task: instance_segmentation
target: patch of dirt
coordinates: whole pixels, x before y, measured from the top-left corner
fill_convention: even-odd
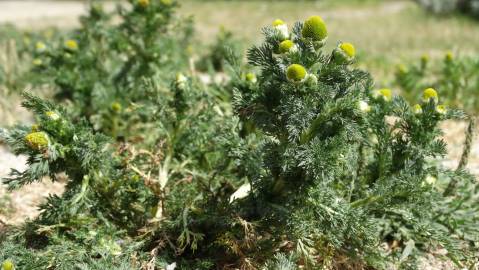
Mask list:
[[[35,217],[39,214],[38,205],[43,202],[48,194],[61,194],[64,189],[64,185],[60,183],[53,183],[45,179],[44,181],[31,184],[15,191],[10,191],[6,190],[5,186],[0,185],[0,197],[1,205],[7,208],[0,211],[0,220],[10,225],[14,225],[22,223],[27,219],[31,219]],[[16,156],[9,152],[5,147],[0,145],[0,178],[8,177],[11,167],[21,171],[26,168],[26,158],[23,156]]]

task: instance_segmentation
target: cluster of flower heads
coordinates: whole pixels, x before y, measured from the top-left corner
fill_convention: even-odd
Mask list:
[[[316,51],[323,47],[328,36],[328,33],[326,25],[323,19],[319,16],[312,16],[304,22],[301,31],[301,35],[300,39],[304,42],[313,46]],[[298,47],[291,38],[289,32],[287,24],[283,21],[278,19],[273,22],[272,26],[275,31],[276,36],[280,41],[275,51],[275,53],[288,55],[287,54],[298,53]],[[307,83],[314,84],[318,81],[314,74],[309,74],[305,67],[297,63],[293,63],[286,68],[286,76],[288,80],[294,83]],[[331,60],[335,63],[341,65],[352,63],[356,55],[356,51],[354,45],[350,43],[345,42],[343,43],[339,43],[332,53]]]
[[[35,45],[35,57],[32,62],[33,65],[39,67],[43,66],[46,64],[44,60],[46,54],[50,48],[47,44],[41,41],[37,41]],[[73,39],[68,39],[62,44],[63,48],[62,48],[65,54],[65,57],[70,57],[71,55],[79,50],[79,45],[77,41]]]
[[[415,114],[419,114],[423,113],[423,107],[431,102],[435,105],[435,111],[440,114],[444,114],[448,111],[445,105],[439,104],[439,98],[438,94],[436,90],[432,88],[428,88],[423,91],[422,100],[422,104],[416,104],[412,106],[412,110]],[[392,94],[392,90],[387,88],[375,90],[372,94],[373,98],[383,100],[384,102],[388,102],[392,101],[393,96]],[[361,111],[366,112],[370,112],[370,107],[365,101],[361,101],[358,106]]]
[[[26,145],[33,150],[38,151],[43,151],[47,149],[51,142],[49,135],[45,132],[40,130],[40,126],[36,124],[32,125],[30,133],[24,136],[24,140]],[[53,123],[57,123],[61,120],[61,116],[56,112],[52,111],[48,111],[44,113],[46,118]]]

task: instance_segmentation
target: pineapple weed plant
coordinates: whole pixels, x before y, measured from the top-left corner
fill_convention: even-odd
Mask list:
[[[130,8],[119,7],[116,12],[122,19],[119,24],[112,24],[99,5],[94,5],[73,38],[59,41],[61,45],[48,45],[36,56],[42,59],[37,71],[43,73],[45,82],[55,85],[55,101],[48,101],[25,92],[23,105],[36,115],[36,123],[1,130],[0,136],[13,152],[28,156],[28,168],[24,171],[13,170],[4,183],[13,190],[48,176],[52,181],[66,177],[66,191],[60,196],[49,196],[39,216],[18,227],[11,227],[0,239],[0,258],[4,269],[229,269],[385,269],[393,265],[404,269],[417,268],[420,256],[443,247],[458,266],[474,267],[478,238],[477,187],[474,177],[465,170],[472,137],[472,125],[467,133],[464,153],[458,168],[453,170],[442,167],[438,160],[447,153],[438,124],[445,119],[466,119],[465,113],[442,106],[438,93],[432,87],[425,90],[419,104],[411,107],[403,98],[393,96],[390,89],[376,89],[368,72],[353,68],[355,49],[351,43],[339,42],[331,53],[323,49],[327,36],[327,27],[318,15],[290,28],[280,19],[264,30],[265,42],[248,51],[249,67],[243,66],[231,51],[226,51],[230,81],[222,87],[201,85],[194,76],[174,75],[187,67],[185,41],[192,29],[174,23],[174,1],[131,1]]]
[[[477,75],[479,72],[479,60],[471,57],[455,57],[452,52],[447,52],[442,61],[431,61],[429,56],[426,54],[421,57],[418,63],[410,65],[399,64],[396,73],[396,84],[402,91],[409,100],[417,99],[421,89],[432,86],[441,89],[441,96],[446,105],[462,108],[469,113],[475,115],[479,110],[479,102],[475,97],[479,92],[479,79]]]

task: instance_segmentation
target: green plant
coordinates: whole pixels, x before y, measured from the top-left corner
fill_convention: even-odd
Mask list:
[[[436,61],[432,62],[427,55],[422,56],[419,64],[403,65],[399,65],[396,74],[396,83],[401,89],[405,96],[410,100],[415,100],[420,96],[421,90],[430,87],[434,87],[440,91],[442,102],[449,106],[462,108],[469,113],[474,114],[479,110],[479,105],[477,97],[478,94],[479,80],[476,75],[479,71],[479,61],[474,58],[456,58],[451,52],[447,52],[442,61]]]

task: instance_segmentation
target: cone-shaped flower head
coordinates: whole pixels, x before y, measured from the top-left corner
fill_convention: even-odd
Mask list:
[[[49,142],[48,135],[44,132],[34,132],[27,134],[25,137],[25,141],[28,146],[33,149],[38,150],[44,149],[44,148],[48,146]]]
[[[328,34],[327,29],[325,23],[321,17],[319,16],[311,16],[311,17],[307,19],[304,23],[302,30],[302,37],[305,38],[310,39],[314,41],[322,41],[326,38]]]
[[[149,0],[138,0],[138,2],[137,2],[140,7],[145,8],[149,6],[150,2]]]
[[[281,42],[279,46],[279,52],[282,53],[287,53],[294,50],[295,44],[290,40],[285,40]]]
[[[247,73],[245,76],[246,81],[253,83],[256,83],[257,81],[256,75],[253,73]]]
[[[70,40],[65,41],[65,48],[71,51],[75,51],[78,50],[78,43],[74,40],[70,39]]]
[[[454,58],[454,57],[453,53],[450,51],[448,52],[447,52],[445,56],[445,60],[448,62],[452,62]]]
[[[333,53],[335,62],[338,64],[350,63],[354,60],[356,53],[356,51],[354,45],[350,43],[344,42],[346,43],[340,43]]]
[[[437,105],[436,108],[436,112],[440,114],[445,114],[447,111],[447,109],[445,105]]]
[[[35,46],[36,50],[36,51],[40,53],[45,51],[46,49],[46,44],[40,41],[38,42],[37,42]]]
[[[306,78],[307,73],[306,69],[301,65],[297,64],[291,64],[287,69],[286,75],[287,75],[288,80],[295,82],[299,82]]]
[[[421,114],[423,112],[422,107],[420,104],[415,104],[413,107],[413,112],[416,114]]]
[[[111,105],[112,112],[113,111],[117,113],[119,113],[122,109],[122,105],[118,102],[113,102]]]
[[[32,61],[33,65],[37,66],[41,66],[43,63],[42,59],[38,58],[36,58]]]
[[[427,103],[432,99],[436,104],[438,101],[438,95],[436,90],[432,88],[428,88],[424,90],[423,95],[423,101]]]
[[[60,115],[57,113],[53,111],[47,111],[45,114],[48,118],[54,121],[56,121],[60,119]]]
[[[424,65],[428,63],[430,58],[429,59],[429,55],[427,54],[423,54],[421,57],[421,63]]]
[[[384,89],[380,89],[373,92],[373,97],[376,98],[382,98],[383,100],[388,102],[392,100],[392,90],[387,88],[382,88]]]
[[[279,19],[276,19],[272,24],[273,28],[275,29],[278,36],[281,40],[284,40],[288,38],[289,36],[288,28],[287,24],[283,21]]]
[[[2,270],[14,270],[14,265],[12,261],[10,260],[5,260],[2,264]]]

